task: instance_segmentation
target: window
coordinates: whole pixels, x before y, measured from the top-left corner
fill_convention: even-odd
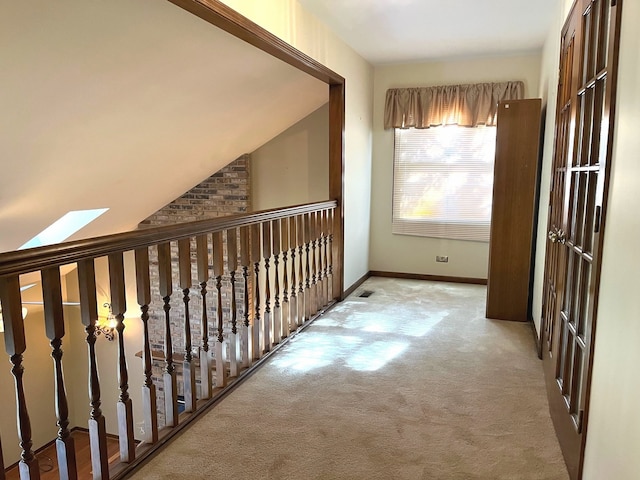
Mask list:
[[[496,127],[462,127],[452,125],[423,129],[395,129],[393,211],[393,233],[400,234],[488,242],[491,213],[496,134]]]
[[[37,235],[20,247],[19,250],[54,244],[61,242],[65,240],[97,218],[108,210],[108,208],[102,208],[89,210],[71,211],[66,214]]]

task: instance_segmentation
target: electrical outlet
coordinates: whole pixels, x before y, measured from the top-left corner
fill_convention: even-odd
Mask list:
[[[436,262],[447,263],[448,263],[449,259],[449,257],[447,256],[436,256]]]

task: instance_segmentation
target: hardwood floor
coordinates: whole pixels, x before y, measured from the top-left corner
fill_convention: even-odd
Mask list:
[[[71,434],[74,439],[79,479],[92,479],[92,472],[90,454],[89,436],[87,431],[76,429]],[[40,467],[41,480],[53,480],[59,478],[55,442],[36,452]],[[119,448],[118,439],[113,437],[107,437],[107,444],[110,463],[117,461],[119,454]],[[18,465],[16,464],[6,470],[5,474],[7,480],[20,480]]]

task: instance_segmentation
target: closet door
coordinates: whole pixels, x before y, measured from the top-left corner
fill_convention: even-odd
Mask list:
[[[490,249],[486,314],[488,318],[519,321],[528,321],[530,317],[530,281],[538,172],[541,108],[541,99],[529,99],[501,102],[498,109],[497,135],[490,245]]]

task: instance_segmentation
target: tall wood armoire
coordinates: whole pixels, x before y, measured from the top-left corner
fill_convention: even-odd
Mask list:
[[[534,238],[537,202],[541,116],[541,99],[536,99],[501,101],[498,108],[497,136],[490,243],[486,313],[488,318],[518,321],[528,321],[531,316],[531,299]]]

